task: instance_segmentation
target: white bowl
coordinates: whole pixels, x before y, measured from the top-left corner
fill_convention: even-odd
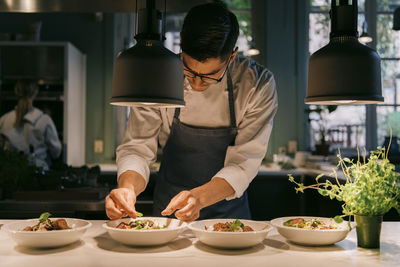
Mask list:
[[[21,231],[27,226],[33,226],[38,223],[38,219],[32,219],[15,222],[4,225],[3,229],[7,231],[9,235],[18,245],[39,248],[46,248],[63,246],[78,241],[85,232],[92,224],[87,221],[79,219],[68,218],[64,218],[72,229],[61,230],[47,231],[48,232],[40,231]],[[52,220],[56,220],[60,218],[50,218]]]
[[[123,229],[115,228],[122,222],[128,223],[131,221],[136,219],[127,218],[123,219],[113,220],[103,224],[103,227],[107,230],[110,235],[112,239],[127,245],[140,246],[150,246],[161,245],[169,242],[177,238],[180,233],[184,230],[187,225],[186,223],[178,220],[165,217],[140,217],[139,220],[151,220],[157,225],[161,226],[165,225],[168,227],[161,229],[138,230],[128,229]]]
[[[314,246],[323,245],[330,245],[345,239],[350,230],[348,226],[348,222],[344,221],[341,223],[335,223],[332,218],[317,217],[301,216],[293,216],[289,217],[284,217],[273,219],[271,222],[272,226],[274,226],[282,236],[291,241],[298,244],[305,245],[310,245]],[[309,229],[297,228],[288,226],[284,226],[283,223],[291,219],[296,219],[294,218],[313,219],[317,218],[324,222],[329,224],[334,223],[338,225],[338,229],[328,229],[324,230],[314,229]]]
[[[251,227],[255,231],[249,232],[219,232],[210,230],[206,230],[205,228],[209,229],[211,227],[216,223],[222,223],[231,222],[236,219],[211,219],[209,220],[196,221],[189,224],[188,228],[193,231],[193,232],[198,239],[205,244],[215,247],[222,248],[244,248],[254,246],[260,243],[264,240],[268,233],[272,228],[268,223],[259,221],[245,220],[240,220],[243,224]]]

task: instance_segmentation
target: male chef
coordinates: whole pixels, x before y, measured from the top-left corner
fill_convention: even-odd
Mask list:
[[[162,159],[154,193],[153,216],[174,216],[182,221],[188,222],[198,219],[219,218],[251,219],[246,189],[257,173],[262,160],[265,156],[277,108],[277,96],[273,74],[267,69],[249,58],[238,56],[236,44],[239,33],[238,21],[234,14],[223,4],[218,2],[200,5],[191,9],[185,17],[181,33],[181,57],[184,68],[184,100],[186,104],[183,108],[174,108],[131,107],[128,125],[121,145],[117,148],[118,188],[111,191],[106,200],[106,211],[109,219],[116,219],[126,216],[136,218],[135,202],[138,195],[143,192],[148,182],[150,173],[149,166],[156,161],[158,143],[162,148]]]

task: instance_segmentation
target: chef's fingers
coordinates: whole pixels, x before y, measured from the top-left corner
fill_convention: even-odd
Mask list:
[[[107,196],[106,199],[105,203],[106,211],[107,216],[112,220],[121,218],[122,216],[123,218],[123,213],[116,207],[114,201],[109,197],[111,196]]]
[[[184,222],[191,222],[197,219],[198,217],[199,219],[199,211],[195,212],[193,212],[191,216],[181,216],[179,217],[177,216],[178,219]]]
[[[191,193],[188,191],[183,191],[179,193],[179,194],[172,198],[172,199],[168,205],[161,213],[163,216],[167,216],[170,215],[177,209],[183,208],[187,203],[187,199],[188,199]]]
[[[132,200],[130,198],[129,200],[126,198],[129,198],[124,191],[123,191],[119,189],[116,189],[112,190],[109,196],[115,202],[116,206],[117,206],[124,211],[126,211],[131,217],[136,218],[136,212],[134,208],[134,203],[130,201]]]
[[[196,200],[194,200],[191,198],[190,197],[186,205],[181,209],[175,212],[175,216],[180,216],[191,217],[194,210],[195,210],[196,206]]]

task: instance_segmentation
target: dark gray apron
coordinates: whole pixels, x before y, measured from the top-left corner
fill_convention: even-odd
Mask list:
[[[163,211],[173,197],[183,190],[190,190],[209,182],[214,175],[224,167],[224,163],[228,146],[233,145],[237,134],[232,81],[228,70],[227,76],[230,116],[230,126],[216,128],[191,126],[183,123],[179,120],[180,109],[176,109],[169,137],[163,151],[163,155],[160,168],[156,182],[154,194],[154,205],[153,212],[154,216],[161,216],[161,211]],[[248,203],[247,191],[241,197],[229,201],[223,200],[201,210],[199,219],[220,218],[228,218],[251,219]]]

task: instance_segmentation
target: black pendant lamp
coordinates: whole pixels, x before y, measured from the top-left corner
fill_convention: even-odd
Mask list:
[[[368,33],[368,26],[366,21],[364,21],[362,27],[363,31],[362,29],[362,33],[359,37],[358,40],[362,43],[366,44],[372,42],[373,40],[373,39]]]
[[[359,104],[372,104],[384,101],[381,88],[381,77],[380,58],[376,51],[362,44],[358,41],[357,22],[357,0],[352,0],[350,5],[349,0],[331,0],[331,23],[330,42],[311,56],[309,62],[307,95],[305,99],[305,104],[332,105]]]
[[[125,106],[142,106],[165,107],[179,107],[184,106],[183,93],[183,66],[182,62],[178,56],[163,46],[164,37],[162,31],[162,13],[155,8],[155,0],[146,0],[146,8],[139,10],[138,34],[134,37],[137,41],[136,45],[120,53],[117,57],[114,64],[114,73],[112,85],[112,96],[110,103],[114,105]]]

